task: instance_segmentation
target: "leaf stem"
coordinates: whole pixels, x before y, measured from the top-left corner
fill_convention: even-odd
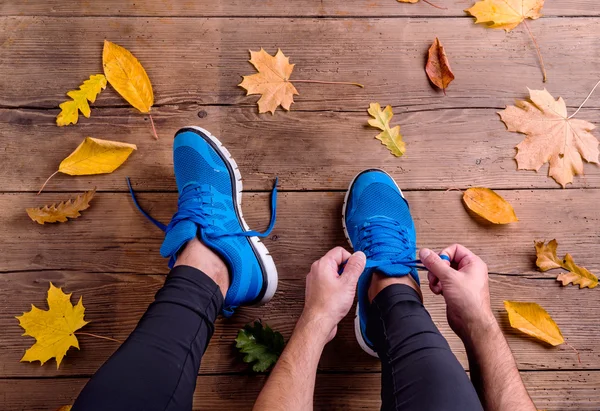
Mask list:
[[[108,340],[122,344],[121,343],[123,342],[116,339],[110,338],[112,337],[107,337],[94,334],[85,332],[76,332],[73,334],[80,335],[84,335],[94,337],[96,338]]]
[[[442,7],[432,3],[430,1],[426,0],[422,0],[423,2],[428,4],[433,7],[439,9],[446,10],[449,8],[445,7]]]
[[[581,361],[580,355],[577,349],[576,349],[570,344],[566,341],[565,340],[565,345],[566,345],[573,350],[574,350],[577,356],[578,362],[579,364],[583,363]]]
[[[363,88],[364,88],[364,85],[358,83],[348,82],[337,82],[329,81],[309,80],[288,80],[289,82],[294,83],[309,83],[330,84],[351,85]]]
[[[591,96],[595,90],[600,84],[600,81],[598,81],[586,98],[583,102],[578,108],[572,115],[568,117],[569,119],[575,116],[580,110],[583,106],[588,100]]]
[[[39,195],[43,190],[51,178],[55,176],[58,172],[59,174],[59,170],[58,170],[51,175],[47,179],[42,186],[38,192],[37,195]]]
[[[154,135],[154,137],[157,141],[159,139],[152,116],[152,115],[149,114],[149,116],[151,123]]]
[[[547,76],[545,67],[541,52],[539,46],[528,25],[526,19],[525,20],[524,18],[523,23],[527,30],[534,44],[540,63],[543,76],[543,83],[547,82]]]

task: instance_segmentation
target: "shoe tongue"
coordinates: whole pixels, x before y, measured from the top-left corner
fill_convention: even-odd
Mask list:
[[[197,227],[194,222],[187,220],[181,220],[174,225],[167,233],[161,247],[160,252],[163,257],[170,257],[169,266],[171,269],[175,262],[176,256],[181,247],[197,235]]]

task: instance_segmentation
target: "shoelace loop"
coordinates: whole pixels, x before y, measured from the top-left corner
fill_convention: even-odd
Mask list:
[[[131,196],[135,205],[142,214],[162,231],[167,232],[180,221],[189,220],[197,224],[204,230],[207,236],[217,237],[234,236],[258,237],[263,238],[269,236],[274,227],[276,220],[277,190],[278,178],[276,178],[271,193],[271,216],[268,228],[263,233],[251,230],[247,231],[231,232],[218,231],[214,230],[214,223],[210,222],[212,217],[218,210],[213,203],[213,187],[207,184],[197,184],[193,183],[186,186],[179,197],[178,204],[178,209],[168,226],[150,216],[139,204],[131,185],[129,176],[125,178],[127,182]]]

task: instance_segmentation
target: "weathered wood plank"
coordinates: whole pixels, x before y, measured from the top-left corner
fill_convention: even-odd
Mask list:
[[[14,317],[30,309],[30,303],[45,309],[45,297],[49,281],[74,294],[74,299],[83,296],[87,318],[90,322],[85,331],[124,341],[152,300],[155,293],[162,285],[165,277],[125,274],[81,273],[75,270],[61,272],[47,271],[3,274],[0,278],[0,328],[4,330],[0,343],[0,377],[90,375],[112,354],[119,344],[80,335],[81,351],[71,350],[57,372],[52,361],[41,368],[38,363],[19,363],[19,359],[34,340],[22,336],[22,331]],[[600,312],[600,303],[595,290],[582,290],[572,287],[561,287],[551,279],[531,279],[514,276],[490,274],[493,309],[505,332],[521,369],[600,369],[600,354],[597,349],[596,336],[600,334],[600,326],[596,320]],[[263,307],[242,308],[232,319],[218,319],[216,331],[202,364],[201,374],[245,371],[248,367],[240,361],[233,343],[239,329],[249,322],[261,318],[288,338],[303,307],[304,283],[303,279],[281,280],[277,294],[269,304]],[[567,345],[556,348],[548,347],[510,328],[503,307],[503,300],[535,301],[547,309],[556,321],[570,344],[580,352],[581,362]],[[338,336],[327,346],[319,369],[338,372],[379,370],[379,362],[362,352],[355,340],[353,326],[353,316],[349,315],[340,325]],[[443,298],[434,296],[428,289],[426,275],[421,273],[426,305],[433,319],[447,339],[463,366],[467,367],[466,355],[462,344],[447,325]],[[306,267],[297,267],[298,273],[305,274]],[[587,315],[580,315],[584,306]]]
[[[243,20],[227,18],[102,18],[0,17],[0,90],[0,107],[57,107],[67,91],[77,86],[92,73],[101,72],[101,51],[103,40],[107,38],[129,48],[145,66],[154,85],[156,103],[161,105],[194,102],[209,104],[255,104],[257,96],[247,96],[238,85],[242,76],[255,71],[248,62],[248,50],[263,47],[271,53],[280,47],[296,65],[293,78],[362,82],[366,89],[347,86],[298,85],[300,94],[292,110],[364,110],[371,101],[416,109],[492,107],[501,107],[526,93],[526,87],[537,88],[548,87],[553,94],[563,96],[570,106],[578,106],[597,80],[590,76],[590,67],[600,66],[600,54],[595,54],[600,18],[542,18],[530,24],[543,53],[549,76],[549,84],[543,84],[538,60],[530,39],[522,28],[508,33],[476,26],[470,18],[414,19],[359,18],[353,19],[332,19],[248,18]],[[424,56],[435,35],[442,39],[457,76],[446,97],[431,87],[424,72]],[[110,89],[100,96],[94,106],[126,105],[121,98]],[[287,116],[279,111],[276,118],[284,120]]]
[[[597,411],[600,400],[597,387],[600,382],[600,371],[579,372],[551,371],[552,372],[536,371],[521,373],[526,385],[538,409],[553,411],[581,410]],[[71,402],[88,380],[83,378],[65,378],[63,379],[46,379],[4,380],[0,381],[0,392],[3,392],[3,410],[8,411],[19,411],[25,409],[29,411],[49,411]],[[362,374],[334,375],[318,374],[315,389],[315,410],[351,410],[379,409],[380,405],[379,389],[380,383],[380,374]],[[234,375],[230,376],[198,376],[196,390],[194,396],[194,410],[250,410],[264,382],[264,376]]]
[[[410,203],[418,234],[418,245],[440,249],[454,242],[460,242],[478,252],[493,272],[552,277],[535,271],[533,240],[558,238],[560,246],[559,251],[572,253],[576,261],[593,271],[600,271],[598,256],[600,210],[596,205],[600,197],[600,190],[499,190],[500,194],[513,204],[520,222],[505,226],[483,225],[469,216],[462,203],[460,192],[407,192],[406,197]],[[1,233],[0,271],[47,270],[73,270],[91,272],[126,272],[150,274],[165,274],[167,262],[158,253],[164,235],[137,211],[128,193],[99,193],[80,219],[65,224],[39,225],[29,219],[23,208],[45,204],[69,197],[68,193],[41,194],[0,193],[0,221],[6,222]],[[274,257],[282,279],[301,279],[311,262],[336,245],[346,245],[339,220],[344,192],[291,192],[280,193],[278,201],[278,220],[272,236],[264,241]],[[269,220],[269,197],[265,192],[244,195],[244,215],[251,227],[262,230]],[[177,194],[173,193],[140,193],[140,203],[156,218],[167,223],[175,211]]]
[[[524,138],[522,134],[508,132],[494,109],[452,109],[412,112],[407,107],[396,107],[395,123],[400,124],[408,152],[401,158],[395,158],[375,137],[378,131],[366,125],[368,115],[366,111],[350,113],[328,112],[291,112],[284,117],[259,115],[254,108],[214,107],[187,104],[158,108],[153,116],[160,134],[159,142],[152,139],[149,121],[127,109],[102,108],[94,109],[91,119],[82,118],[77,126],[59,128],[55,124],[55,110],[0,109],[0,139],[3,143],[4,156],[0,166],[0,191],[37,191],[62,160],[87,136],[117,140],[137,144],[138,150],[116,173],[106,175],[75,177],[59,174],[46,186],[46,191],[64,191],[85,190],[94,185],[100,190],[127,191],[124,176],[130,176],[136,189],[150,191],[175,190],[172,166],[172,137],[179,128],[188,125],[199,125],[214,133],[232,153],[241,169],[245,190],[265,190],[271,188],[275,175],[279,176],[281,190],[346,189],[349,181],[361,170],[374,167],[382,168],[394,175],[404,189],[434,189],[463,188],[471,185],[499,188],[561,187],[547,176],[547,165],[539,171],[517,171],[513,148]],[[585,177],[576,177],[572,187],[600,188],[600,166],[585,164]],[[600,124],[600,110],[583,110],[578,116]]]
[[[94,2],[77,2],[70,5],[59,0],[42,1],[38,0],[21,1],[17,0],[8,0],[0,3],[0,15],[16,15],[89,16],[181,16],[185,17],[198,16],[286,16],[300,17],[305,16],[392,16],[465,16],[464,10],[474,4],[476,0],[438,1],[439,5],[448,8],[444,10],[435,8],[423,3],[407,5],[383,0],[324,0],[320,1],[304,0],[296,0],[291,8],[289,4],[272,1],[262,1],[258,4],[251,0],[219,1],[186,1],[168,2],[160,0],[138,1],[107,0],[100,3]],[[542,13],[547,16],[556,16],[598,15],[596,4],[590,0],[554,0],[546,3]]]

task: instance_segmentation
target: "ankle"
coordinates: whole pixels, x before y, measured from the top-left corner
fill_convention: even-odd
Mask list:
[[[403,284],[409,286],[419,293],[422,301],[423,299],[420,287],[415,281],[410,274],[399,277],[395,277],[385,276],[375,271],[372,276],[368,291],[368,297],[370,304],[376,296],[385,288],[391,285],[396,284]]]
[[[202,243],[197,237],[188,242],[180,252],[176,261],[175,266],[184,265],[190,266],[199,269],[213,280],[219,287],[223,296],[225,296],[230,285],[230,277],[227,266],[221,258],[209,248]]]

